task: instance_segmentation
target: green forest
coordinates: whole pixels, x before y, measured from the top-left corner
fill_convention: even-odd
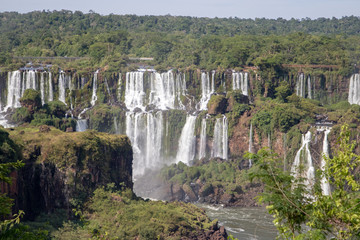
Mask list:
[[[94,12],[85,13],[62,10],[63,11],[37,11],[25,14],[10,12],[0,13],[0,57],[0,63],[3,68],[15,68],[27,61],[17,57],[78,57],[71,64],[60,61],[59,65],[63,68],[74,68],[79,71],[89,68],[103,67],[109,71],[117,71],[122,68],[132,66],[128,58],[147,57],[154,59],[144,64],[156,66],[157,69],[177,68],[181,69],[190,67],[211,70],[221,68],[242,68],[246,66],[257,66],[261,69],[281,72],[282,64],[299,64],[336,65],[336,70],[343,74],[351,74],[359,63],[360,19],[354,16],[338,19],[334,18],[305,19],[297,20],[271,19],[206,18],[163,16],[109,15],[103,16]]]

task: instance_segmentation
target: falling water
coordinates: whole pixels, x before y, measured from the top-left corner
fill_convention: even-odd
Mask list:
[[[181,103],[180,96],[184,94],[186,87],[185,79],[182,79],[180,74],[177,75],[176,80],[172,71],[171,70],[165,73],[151,73],[150,78],[150,90],[149,103],[155,105],[159,109],[165,110],[168,109],[184,109]]]
[[[301,97],[305,97],[305,80],[304,73],[300,73],[297,80],[296,87],[296,95]]]
[[[59,100],[64,103],[66,104],[66,91],[65,89],[66,85],[66,81],[65,74],[64,72],[60,72],[59,77]]]
[[[48,81],[49,91],[48,101],[50,102],[53,101],[54,96],[53,95],[53,91],[52,78],[52,74],[53,73],[49,72],[49,77]]]
[[[127,72],[126,75],[126,79],[125,100],[125,104],[128,109],[132,110],[138,107],[144,110],[145,109],[144,104],[144,99],[146,95],[144,91],[144,73],[142,72]]]
[[[98,72],[97,70],[94,74],[93,81],[93,88],[91,101],[91,105],[94,106],[97,100],[97,78]]]
[[[177,154],[176,158],[176,162],[180,162],[181,161],[189,165],[194,158],[195,154],[195,151],[196,137],[194,133],[195,128],[196,116],[188,115],[186,119],[186,122],[182,130],[181,135],[179,141],[179,145]]]
[[[10,73],[8,73],[8,87],[7,104],[5,108],[5,110],[6,112],[8,108],[17,108],[21,106],[19,100],[21,98],[22,94],[22,90],[21,75],[20,71],[14,71]]]
[[[206,140],[207,142],[206,135],[206,120],[207,119],[203,118],[201,124],[200,142],[199,155],[199,157],[197,158],[201,159],[205,157],[206,157]]]
[[[349,91],[348,102],[351,104],[356,104],[360,105],[360,74],[353,74],[350,79]]]
[[[217,118],[215,123],[214,132],[213,154],[213,157],[219,157],[225,159],[227,159],[228,155],[228,135],[227,133],[228,129],[228,125],[226,116],[224,114],[223,118]]]
[[[87,119],[78,119],[76,125],[76,132],[81,132],[85,131],[88,127],[87,126]]]
[[[308,79],[308,96],[306,96],[310,99],[312,99],[312,94],[311,81],[311,77],[309,74]]]
[[[310,190],[314,184],[315,176],[315,172],[312,161],[309,145],[311,141],[311,132],[309,131],[304,135],[302,137],[302,144],[296,155],[294,162],[291,168],[292,175],[296,178],[300,177],[299,176],[299,169],[301,164],[304,164],[306,171],[303,177],[306,179],[304,183],[308,188],[308,190]]]
[[[159,111],[155,113],[150,113],[140,112],[136,113],[132,112],[126,112],[126,133],[129,137],[131,141],[133,146],[134,156],[134,175],[140,175],[144,174],[146,169],[158,167],[161,167],[163,163],[161,154],[162,150],[162,142],[163,128],[162,130],[163,122],[162,113],[163,112]]]
[[[45,93],[44,78],[44,74],[46,73],[42,72],[41,71],[40,82],[40,89],[41,97],[42,105],[46,104],[45,103]]]
[[[329,157],[329,149],[328,136],[329,132],[330,134],[331,128],[329,128],[325,130],[324,135],[323,147],[321,163],[321,170],[324,171],[325,169],[326,162],[324,157]],[[331,190],[330,191],[330,186],[328,181],[324,175],[323,178],[321,180],[321,186],[323,194],[324,195],[329,195]]]
[[[248,96],[248,73],[246,72],[233,72],[232,75],[232,84],[233,90],[235,90],[240,89],[242,92],[242,94]]]
[[[210,99],[212,93],[214,93],[214,89],[211,88],[209,73],[202,72],[201,77],[201,84],[202,96],[199,103],[199,110],[207,110],[207,104]]]
[[[114,122],[115,134],[120,134],[119,127],[118,126],[117,117],[114,117]]]

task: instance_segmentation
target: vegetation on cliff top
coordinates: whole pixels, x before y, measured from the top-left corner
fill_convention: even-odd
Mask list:
[[[13,69],[19,64],[28,61],[12,58],[14,56],[50,57],[46,62],[51,62],[55,66],[59,64],[64,69],[76,69],[83,71],[103,67],[108,71],[119,71],[119,68],[125,68],[127,63],[131,63],[129,57],[153,57],[154,61],[149,61],[148,65],[156,65],[158,69],[177,68],[199,68],[211,70],[222,68],[240,68],[245,65],[260,67],[262,78],[270,78],[276,74],[280,74],[284,72],[283,64],[314,64],[337,65],[339,73],[348,74],[353,70],[354,64],[359,64],[358,60],[360,53],[357,46],[360,21],[357,17],[346,17],[342,19],[323,19],[315,20],[305,19],[301,21],[293,19],[288,21],[283,19],[272,20],[260,19],[253,20],[247,19],[220,19],[162,16],[138,16],[130,15],[120,16],[114,15],[104,16],[94,13],[84,14],[80,12],[63,11],[34,12],[26,14],[10,13],[0,13],[0,33],[1,52],[0,65]],[[76,60],[67,62],[60,59],[51,59],[51,57],[81,57]]]
[[[28,123],[35,126],[46,125],[53,126],[64,131],[70,127],[75,129],[76,123],[73,119],[64,118],[67,109],[66,105],[62,102],[58,100],[47,103],[42,106],[41,99],[39,91],[32,89],[26,89],[23,95],[20,99],[21,108],[16,108],[15,112],[12,116],[12,121],[17,124]]]
[[[135,196],[130,189],[121,192],[117,191],[112,184],[105,187],[97,189],[81,215],[82,222],[79,225],[74,222],[69,222],[65,224],[59,229],[51,233],[57,239],[87,239],[91,238],[108,239],[132,239],[136,238],[143,239],[179,239],[197,237],[217,224],[217,220],[211,221],[206,215],[204,211],[191,204],[176,202],[171,203],[158,201],[146,201]]]

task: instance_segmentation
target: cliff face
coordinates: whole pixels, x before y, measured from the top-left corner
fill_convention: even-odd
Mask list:
[[[132,189],[132,150],[130,142],[126,136],[118,135],[112,135],[90,131],[79,133],[65,133],[53,128],[49,128],[46,132],[41,132],[36,128],[24,128],[20,127],[10,132],[10,137],[22,146],[22,159],[25,165],[13,178],[13,183],[14,187],[6,189],[10,196],[15,199],[15,210],[20,209],[25,211],[27,218],[32,219],[42,211],[51,212],[58,208],[70,209],[87,199],[97,187],[113,182],[118,187],[124,186]]]

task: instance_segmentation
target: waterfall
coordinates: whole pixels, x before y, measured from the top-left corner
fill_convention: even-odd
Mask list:
[[[150,113],[140,112],[136,113],[132,112],[126,112],[126,133],[129,137],[132,143],[134,154],[134,161],[133,166],[135,176],[144,174],[146,169],[160,167],[163,162],[161,154],[162,150],[162,140],[163,132],[162,128],[163,124],[162,112],[160,111],[154,113]]]
[[[94,74],[93,81],[93,88],[92,92],[91,105],[94,106],[97,100],[97,93],[96,95],[97,89],[97,78],[98,72],[97,70]]]
[[[203,118],[201,124],[200,142],[199,155],[199,157],[197,158],[201,159],[205,157],[206,157],[206,140],[207,142],[206,135],[206,120],[207,119]]]
[[[14,71],[10,73],[8,73],[8,81],[7,86],[8,90],[7,99],[7,104],[5,108],[5,111],[10,108],[17,108],[21,106],[19,100],[21,98],[22,94],[22,88],[21,75],[20,71]]]
[[[328,136],[329,132],[330,134],[331,128],[327,128],[324,133],[323,148],[321,162],[321,170],[324,171],[326,163],[324,157],[329,157],[329,149]],[[323,176],[323,177],[321,180],[321,186],[323,194],[324,195],[329,195],[331,191],[329,183],[325,176]]]
[[[132,110],[138,107],[143,110],[146,108],[142,105],[144,104],[144,99],[146,95],[144,91],[144,73],[142,72],[127,72],[126,74],[126,78],[125,99],[125,104],[127,108]]]
[[[114,122],[115,134],[120,134],[119,127],[118,129],[117,117],[114,117]]]
[[[249,141],[249,153],[253,153],[253,127],[251,122],[250,126]],[[252,166],[252,160],[250,157],[249,162],[249,168],[253,167]]]
[[[49,77],[48,81],[49,91],[48,101],[50,102],[53,101],[54,96],[53,95],[53,91],[52,78],[52,74],[53,73],[49,72]]]
[[[300,177],[299,176],[300,165],[302,164],[304,165],[306,170],[304,173],[300,173],[302,177],[306,178],[304,183],[306,187],[307,186],[308,190],[312,190],[311,189],[314,184],[315,178],[315,171],[313,165],[309,146],[311,141],[311,132],[309,131],[304,135],[302,137],[302,143],[301,147],[296,154],[296,156],[293,164],[291,168],[292,175],[296,178]]]
[[[221,118],[217,118],[215,123],[214,132],[213,152],[213,157],[219,157],[225,159],[227,159],[228,155],[228,135],[227,133],[228,129],[228,125],[226,116],[224,115],[222,119]]]
[[[65,74],[64,72],[60,72],[59,77],[59,82],[58,80],[59,88],[59,101],[64,102],[62,103],[66,104],[66,88],[65,90],[66,85],[66,81]]]
[[[179,142],[178,150],[176,158],[176,162],[180,162],[181,161],[189,165],[190,163],[194,158],[195,154],[195,150],[196,138],[194,132],[195,126],[196,116],[188,115],[186,119],[186,122],[182,130]]]
[[[311,81],[311,77],[309,74],[308,79],[308,98],[311,99],[312,99],[312,92]]]
[[[232,75],[232,84],[233,90],[238,90],[239,88],[242,92],[242,94],[248,96],[248,73],[246,72],[233,72]]]
[[[85,131],[88,127],[87,126],[87,119],[78,119],[76,123],[76,132],[81,132]]]
[[[298,76],[296,86],[296,95],[304,98],[305,96],[305,80],[304,73],[300,73]]]
[[[151,73],[150,78],[150,90],[149,103],[155,105],[159,109],[165,110],[168,109],[183,109],[182,102],[181,104],[180,96],[183,95],[186,89],[186,82],[182,79],[180,74],[177,75],[176,80],[172,71],[171,70],[165,73]]]
[[[199,110],[207,110],[207,104],[211,97],[211,94],[214,93],[214,89],[211,88],[209,73],[202,72],[201,77],[201,84],[202,96],[199,103]]]
[[[46,104],[45,103],[45,93],[44,78],[44,72],[41,72],[40,83],[40,89],[41,97],[42,105]]]
[[[217,72],[213,71],[212,70],[211,84],[212,93],[213,92],[215,92],[215,73]]]
[[[360,74],[353,74],[350,79],[349,90],[348,102],[351,104],[356,104],[360,105]]]

